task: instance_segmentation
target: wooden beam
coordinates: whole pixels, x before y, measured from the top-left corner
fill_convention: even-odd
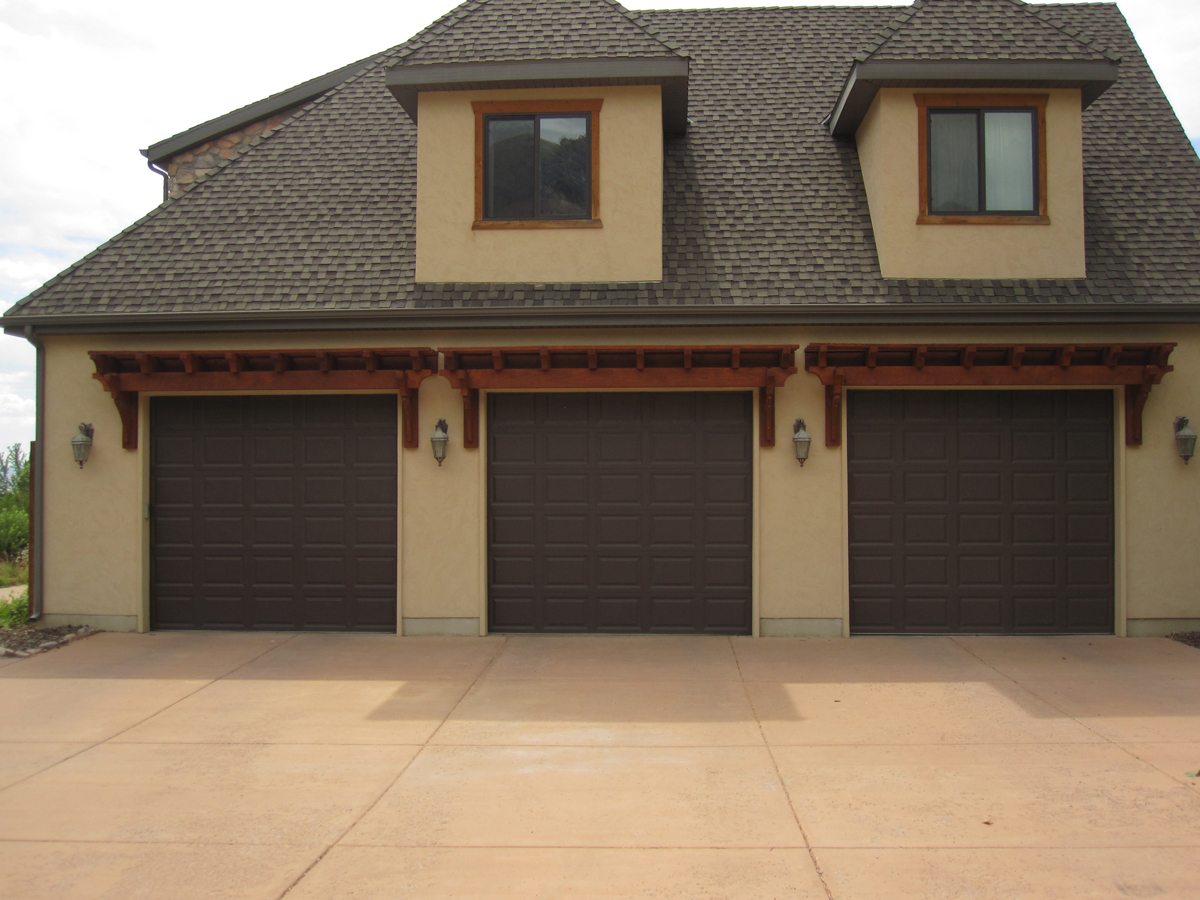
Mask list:
[[[832,447],[841,445],[841,409],[844,387],[908,388],[913,387],[982,387],[1003,388],[1026,387],[1125,387],[1126,443],[1133,447],[1141,444],[1143,410],[1151,388],[1174,369],[1168,362],[1174,343],[1112,344],[1063,344],[878,345],[812,344],[805,349],[806,369],[826,386],[826,444]]]
[[[775,389],[774,385],[766,385],[759,388],[759,401],[760,405],[759,414],[760,433],[759,438],[760,447],[774,447],[776,440],[775,435],[776,427]]]
[[[480,440],[479,414],[479,391],[474,389],[468,389],[463,392],[464,417],[463,424],[463,431],[464,449],[478,449]]]
[[[403,409],[403,446],[416,448],[418,440],[416,425],[417,391],[422,381],[437,371],[437,352],[429,348],[405,349],[118,351],[90,351],[98,379],[112,397],[122,422],[122,447],[132,450],[137,449],[139,395],[144,392],[161,393],[203,393],[224,394],[257,391],[291,392],[340,391],[400,392]]]

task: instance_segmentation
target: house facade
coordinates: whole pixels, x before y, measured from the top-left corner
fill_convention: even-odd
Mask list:
[[[38,348],[33,606],[42,620],[129,630],[181,628],[350,629],[413,635],[599,631],[838,636],[879,633],[1095,633],[1145,635],[1200,628],[1200,474],[1181,457],[1182,419],[1200,412],[1200,164],[1115,5],[1026,5],[1010,0],[918,0],[911,7],[629,11],[608,0],[469,0],[405,43],[153,145],[144,153],[164,177],[164,204],[6,312],[2,326]],[[94,428],[82,466],[67,449],[81,422]]]

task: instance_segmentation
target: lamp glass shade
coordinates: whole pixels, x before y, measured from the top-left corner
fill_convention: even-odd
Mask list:
[[[85,423],[81,423],[78,433],[70,440],[74,459],[81,468],[88,459],[93,441],[93,427]]]
[[[804,420],[797,420],[794,427],[793,439],[796,458],[803,466],[804,462],[808,459],[812,442],[812,436],[806,429]]]
[[[1178,455],[1187,463],[1195,454],[1197,436],[1194,430],[1189,426],[1189,420],[1185,417],[1179,417],[1175,423],[1175,438]]]
[[[445,420],[439,420],[436,425],[430,439],[433,456],[440,467],[446,456],[448,443],[448,427]]]

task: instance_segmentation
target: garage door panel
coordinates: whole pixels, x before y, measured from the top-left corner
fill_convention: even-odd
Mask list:
[[[909,503],[936,502],[940,503],[946,501],[950,494],[950,479],[945,472],[912,471],[903,473],[903,499]],[[873,497],[868,499],[877,499]]]
[[[151,617],[153,627],[395,629],[396,493],[396,403],[394,397],[321,397],[224,397],[154,398],[151,402],[152,532]],[[199,539],[185,548],[171,542],[186,539],[185,528]]]
[[[851,631],[1111,632],[1113,625],[1113,553],[1112,394],[1104,391],[892,391],[851,393],[848,406]],[[893,435],[891,458],[876,455],[884,429]],[[939,430],[946,437],[947,459],[932,459],[940,443],[930,436]],[[883,488],[890,482],[902,485],[900,498]],[[945,614],[933,611],[944,601]]]
[[[861,545],[873,543],[889,543],[895,539],[898,530],[894,525],[895,517],[887,514],[852,513],[849,519],[850,540]]]
[[[999,431],[963,430],[949,437],[955,440],[958,459],[960,463],[974,463],[995,464],[1001,460],[1003,453],[1004,437]]]
[[[749,524],[751,433],[749,394],[630,393],[618,394],[524,395],[500,394],[489,396],[489,592],[492,629],[500,631],[714,631],[739,634],[749,630]],[[518,541],[513,521],[537,520],[538,527]],[[723,605],[713,625],[712,604]]]
[[[961,472],[958,477],[957,490],[957,498],[964,503],[999,503],[1003,497],[1002,475],[995,472]]]

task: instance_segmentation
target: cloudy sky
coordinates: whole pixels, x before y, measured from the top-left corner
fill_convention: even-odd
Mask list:
[[[161,178],[149,171],[137,150],[205,120],[398,43],[456,4],[450,0],[339,0],[316,18],[302,14],[293,0],[243,0],[235,7],[163,3],[159,0],[0,0],[0,261],[0,310],[11,304],[156,205],[161,198]],[[1200,34],[1200,3],[1195,0],[1119,0],[1119,4],[1194,144],[1200,142],[1200,94],[1194,78]],[[0,336],[0,446],[29,441],[33,433],[33,352],[22,339]],[[630,2],[632,8],[778,5],[781,0],[698,2]]]

